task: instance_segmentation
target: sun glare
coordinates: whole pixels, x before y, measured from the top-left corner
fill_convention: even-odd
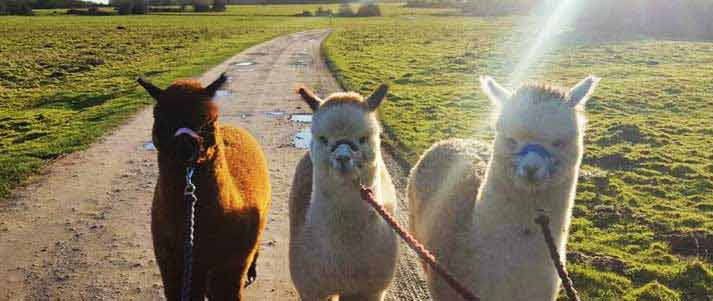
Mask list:
[[[582,0],[561,0],[555,7],[554,11],[546,17],[545,21],[538,31],[533,43],[528,47],[522,55],[513,72],[508,79],[508,86],[513,87],[532,75],[530,69],[539,62],[543,55],[558,48],[557,38],[560,33],[569,26],[579,12]]]

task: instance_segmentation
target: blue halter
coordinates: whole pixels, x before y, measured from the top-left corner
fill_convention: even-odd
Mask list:
[[[534,153],[540,156],[545,159],[551,159],[552,155],[550,153],[546,148],[539,144],[528,144],[520,150],[521,151],[517,153],[518,156],[523,157],[527,155],[529,153]]]

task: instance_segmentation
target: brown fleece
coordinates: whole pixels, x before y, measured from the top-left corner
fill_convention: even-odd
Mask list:
[[[210,99],[211,95],[196,81],[178,81],[160,94],[154,113],[155,117],[153,136],[158,150],[159,176],[152,207],[152,229],[154,250],[163,279],[167,300],[176,300],[180,298],[183,261],[185,206],[183,192],[185,185],[185,166],[173,157],[176,152],[174,133],[177,128],[189,127],[201,134],[204,151],[201,155],[193,181],[197,187],[196,195],[198,199],[196,207],[194,249],[193,256],[192,299],[202,300],[205,295],[214,300],[240,300],[247,273],[258,251],[259,241],[265,226],[271,201],[271,193],[266,159],[257,141],[245,130],[228,126],[220,126],[217,121],[218,109]]]

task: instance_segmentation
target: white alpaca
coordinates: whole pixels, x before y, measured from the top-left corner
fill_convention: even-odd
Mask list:
[[[411,172],[407,190],[410,201],[411,217],[411,229],[416,237],[435,253],[438,259],[485,301],[555,300],[560,283],[538,225],[534,221],[540,209],[550,217],[550,227],[560,254],[564,254],[581,158],[584,126],[583,108],[600,79],[591,75],[569,91],[545,85],[526,84],[513,93],[499,85],[489,77],[481,77],[481,87],[498,108],[495,139],[487,168],[489,147],[477,141],[450,140],[437,143],[423,155]],[[462,300],[440,277],[427,269],[429,288],[435,300]]]
[[[292,279],[302,300],[323,300],[339,294],[340,300],[381,300],[393,279],[398,255],[397,239],[395,234],[376,212],[360,196],[360,184],[372,187],[379,202],[394,215],[396,201],[395,190],[381,156],[379,133],[381,129],[374,113],[386,95],[387,87],[383,85],[365,100],[357,93],[335,93],[323,101],[303,87],[298,91],[314,112],[311,132],[314,138],[311,144],[309,155],[304,157],[297,166],[290,196],[290,268]]]

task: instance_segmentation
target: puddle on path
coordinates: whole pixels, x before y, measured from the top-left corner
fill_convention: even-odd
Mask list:
[[[296,148],[303,149],[309,149],[311,143],[312,137],[312,136],[311,132],[309,128],[305,128],[307,129],[302,129],[300,132],[296,133],[293,139],[293,143]]]
[[[230,94],[232,93],[228,90],[220,90],[216,91],[215,97],[224,97],[232,95]]]
[[[301,123],[311,123],[312,121],[312,115],[310,114],[292,114],[290,120],[291,121]]]
[[[292,60],[289,64],[292,66],[297,67],[307,66],[313,62],[313,59],[311,55],[306,48],[304,50],[297,52],[292,56]]]
[[[151,151],[155,151],[156,149],[155,145],[151,142],[147,142],[142,145],[142,146],[144,150]]]
[[[295,134],[293,138],[293,144],[296,148],[303,149],[309,149],[312,140],[312,136],[310,128],[304,128]],[[295,114],[290,114],[290,121],[297,123],[312,123],[312,114],[300,113]]]
[[[267,52],[258,52],[260,51],[256,52],[249,53],[246,55],[261,56],[265,56],[270,54]]]
[[[283,111],[268,111],[264,113],[270,117],[281,117],[287,114]]]
[[[252,61],[240,61],[232,64],[233,67],[235,67],[234,70],[240,72],[248,72],[253,71],[255,70],[254,65],[256,65],[256,62]]]

